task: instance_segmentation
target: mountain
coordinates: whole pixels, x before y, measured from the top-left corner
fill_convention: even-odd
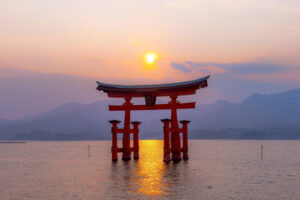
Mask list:
[[[179,111],[179,119],[193,120],[189,127],[190,133],[190,138],[219,139],[300,139],[300,98],[300,89],[296,89],[288,92],[268,95],[256,94],[252,95],[244,101],[238,104],[235,104],[224,101],[219,101],[213,104],[198,104],[195,110],[183,110]],[[9,139],[52,140],[71,140],[94,139],[111,139],[110,130],[111,126],[107,121],[113,119],[123,120],[124,112],[108,112],[108,104],[119,104],[124,101],[118,100],[107,100],[105,101],[100,101],[90,104],[71,103],[62,105],[48,112],[42,114],[33,118],[21,121],[11,122],[7,124],[0,125],[0,139]],[[132,113],[132,121],[136,120],[142,121],[140,137],[144,139],[162,138],[162,130],[163,126],[159,119],[170,117],[170,111],[136,111]],[[143,98],[137,101],[143,104]],[[157,101],[159,103],[164,101]]]
[[[194,126],[193,128],[198,129],[215,129],[219,130],[231,128],[245,128],[268,129],[276,127],[283,127],[289,125],[296,124],[300,122],[300,89],[296,89],[283,93],[269,95],[265,95],[257,94],[252,95],[240,104],[233,104],[209,113],[199,115],[197,120],[199,121],[198,126]]]

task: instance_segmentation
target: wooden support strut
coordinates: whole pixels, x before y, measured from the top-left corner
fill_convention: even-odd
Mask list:
[[[152,106],[140,105],[124,105],[126,104],[120,105],[109,105],[109,111],[124,111],[128,110],[129,107],[131,111],[141,110],[169,110],[175,107],[177,108],[175,109],[191,109],[195,108],[195,102],[187,103],[180,103],[175,100],[174,104],[157,104]]]
[[[161,120],[164,124],[164,154],[163,161],[168,162],[171,160],[170,155],[170,129],[171,131],[170,124],[171,120],[169,119],[161,119]]]
[[[130,123],[133,125],[133,130],[134,138],[133,147],[134,157],[135,161],[137,159],[139,159],[139,127],[138,127],[141,123],[142,122],[135,121]]]
[[[121,129],[116,126],[121,122],[117,120],[110,120],[112,121],[108,121],[112,124],[112,146],[111,150],[112,154],[112,161],[117,161],[118,159],[118,152],[122,152],[124,156],[124,152],[129,154],[131,158],[131,152],[134,152],[134,159],[139,159],[139,128],[138,126],[142,123],[135,121],[130,123],[133,125],[133,130],[132,128],[131,130],[129,126],[129,132],[125,128]],[[134,141],[133,148],[130,147],[130,136],[129,139],[129,145],[127,145],[127,139],[126,137],[124,142],[124,137],[125,133],[128,134],[133,133],[134,137]],[[122,148],[118,148],[117,143],[117,134],[119,133],[123,133],[123,146]]]
[[[183,154],[183,158],[184,160],[188,160],[189,159],[188,152],[188,124],[191,122],[187,120],[183,120],[179,122],[182,124],[182,131],[183,137],[182,135],[183,142],[183,146],[182,150]]]
[[[121,122],[117,120],[110,120],[112,121],[108,121],[112,124],[112,146],[111,150],[112,154],[112,161],[117,161],[118,159],[118,154],[117,139],[117,128],[118,130],[117,125]]]

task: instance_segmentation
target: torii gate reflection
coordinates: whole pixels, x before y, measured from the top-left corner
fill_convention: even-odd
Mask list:
[[[117,98],[124,98],[125,101],[123,105],[109,105],[109,111],[125,111],[124,128],[118,128],[119,120],[113,120],[109,121],[112,125],[112,161],[118,161],[118,152],[123,152],[122,160],[131,160],[131,152],[134,152],[134,159],[139,159],[139,126],[141,122],[136,121],[132,122],[130,120],[130,112],[137,110],[171,110],[171,119],[162,119],[164,126],[164,156],[163,160],[168,163],[171,159],[170,154],[172,154],[172,160],[177,161],[182,160],[181,151],[183,154],[183,159],[185,160],[189,158],[188,153],[188,123],[191,121],[184,120],[180,121],[183,127],[179,127],[177,115],[177,109],[190,109],[195,108],[195,102],[181,103],[177,100],[178,96],[189,95],[194,95],[198,89],[207,87],[207,81],[210,76],[191,81],[177,83],[154,85],[136,85],[132,86],[128,85],[115,85],[102,83],[97,81],[98,86],[96,90],[107,92],[108,97]],[[156,97],[162,97],[166,96],[170,97],[170,102],[167,104],[156,104]],[[132,98],[140,98],[145,97],[145,105],[133,105],[131,102]],[[122,148],[118,148],[117,143],[117,133],[123,133]],[[133,148],[130,147],[130,134],[133,133]],[[182,133],[183,144],[181,149],[180,133]],[[133,126],[133,128],[130,127],[130,122]],[[171,136],[171,142],[170,139],[170,134]]]

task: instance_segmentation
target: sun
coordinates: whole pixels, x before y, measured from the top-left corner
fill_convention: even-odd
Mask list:
[[[146,53],[145,55],[145,59],[148,64],[153,64],[157,58],[157,55],[154,53]]]

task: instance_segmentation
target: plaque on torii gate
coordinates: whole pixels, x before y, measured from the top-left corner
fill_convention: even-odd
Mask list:
[[[188,153],[188,133],[187,128],[190,121],[186,120],[179,121],[183,127],[179,127],[177,116],[177,109],[191,109],[195,108],[195,102],[181,103],[177,100],[178,96],[190,95],[194,95],[198,89],[207,87],[207,81],[210,76],[190,81],[176,83],[152,85],[118,85],[102,83],[97,81],[97,90],[107,93],[108,97],[115,98],[122,98],[126,101],[121,105],[109,105],[109,111],[125,111],[124,128],[118,128],[119,120],[113,120],[109,121],[112,125],[112,161],[118,161],[118,152],[122,152],[122,160],[131,160],[131,152],[134,152],[134,159],[139,159],[139,143],[138,138],[140,122],[135,121],[130,123],[130,112],[138,110],[171,110],[171,119],[162,119],[164,127],[164,156],[163,160],[167,162],[171,160],[170,154],[172,154],[172,161],[178,161],[182,159],[186,160],[189,158]],[[170,97],[170,101],[166,104],[156,104],[156,97]],[[145,105],[135,105],[131,103],[132,98],[145,98]],[[123,133],[122,148],[118,148],[117,143],[117,133]],[[130,134],[133,134],[133,148],[130,147]],[[180,133],[182,133],[182,146],[181,148]],[[132,123],[133,128],[129,127]],[[181,157],[181,151],[183,155]]]

